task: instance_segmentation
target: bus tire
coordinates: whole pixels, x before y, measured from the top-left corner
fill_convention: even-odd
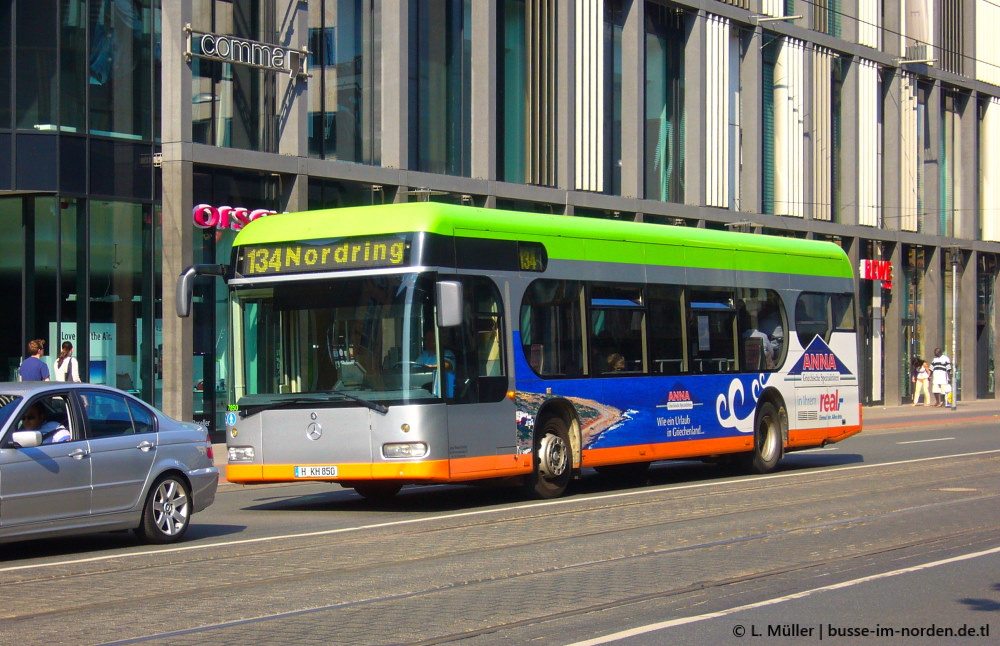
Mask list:
[[[758,409],[755,422],[754,447],[749,464],[749,468],[752,473],[763,474],[773,471],[783,454],[782,421],[785,415],[783,406],[776,406],[770,402],[763,402]]]
[[[402,483],[391,482],[357,482],[353,484],[354,490],[360,495],[366,499],[377,502],[385,502],[391,500],[401,489]]]
[[[544,499],[554,498],[562,495],[568,486],[572,472],[572,452],[566,423],[561,417],[552,416],[545,419],[540,431],[534,433],[533,468],[525,486],[530,496]]]

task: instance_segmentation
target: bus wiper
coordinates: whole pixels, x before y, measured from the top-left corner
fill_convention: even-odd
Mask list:
[[[347,393],[337,389],[328,391],[332,394],[339,395],[363,405],[374,411],[384,415],[388,414],[388,408],[381,404],[359,397]]]
[[[255,406],[244,409],[239,412],[240,417],[244,419],[266,410],[281,408],[286,406],[307,403],[317,403],[316,399],[312,397],[308,398],[303,398],[299,398],[285,399],[283,400]]]

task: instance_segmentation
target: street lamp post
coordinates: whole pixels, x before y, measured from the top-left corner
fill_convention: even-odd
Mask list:
[[[958,276],[957,273],[961,250],[955,246],[951,251],[952,281],[952,350],[951,354],[952,364],[952,372],[954,376],[952,380],[952,392],[951,411],[957,410],[958,392],[957,386],[958,376],[957,335],[957,314],[958,310],[957,291]]]

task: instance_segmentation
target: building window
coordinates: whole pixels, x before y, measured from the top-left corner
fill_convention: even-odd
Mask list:
[[[526,181],[527,103],[524,99],[527,93],[527,49],[525,0],[504,0],[499,9],[497,75],[498,96],[502,97],[498,104],[497,136],[498,158],[498,178],[503,181],[522,183]]]
[[[606,126],[603,131],[604,143],[603,171],[604,175],[604,192],[613,195],[621,195],[622,144],[621,140],[622,120],[622,33],[627,15],[625,3],[621,0],[606,0],[604,30],[604,112]]]
[[[266,152],[277,152],[275,108],[275,72],[260,70],[248,66],[194,58],[192,62],[192,139],[196,143]],[[261,0],[249,0],[237,3],[215,2],[193,3],[192,25],[195,30],[226,34],[263,42],[270,42],[273,38],[265,37]]]
[[[646,58],[645,163],[645,198],[663,201],[682,203],[684,199],[684,49],[686,34],[683,14],[670,7],[647,2],[645,33]]]
[[[159,46],[154,46],[154,27],[159,25],[159,11],[152,0],[133,2],[103,0],[90,5],[98,4],[96,12],[91,14],[87,80],[89,95],[90,134],[149,141],[153,138],[153,114],[159,111],[153,107],[153,79],[159,66]]]
[[[502,181],[550,186],[555,186],[556,60],[557,36],[554,4],[520,0],[504,0],[499,9],[497,84],[502,89],[497,121],[498,175]]]
[[[309,67],[313,76],[308,82],[309,102],[309,154],[313,157],[376,164],[380,162],[381,90],[381,0],[322,0],[309,4]]]
[[[410,41],[410,169],[443,174],[467,176],[471,175],[471,0],[429,0],[410,3],[410,24],[413,31]]]

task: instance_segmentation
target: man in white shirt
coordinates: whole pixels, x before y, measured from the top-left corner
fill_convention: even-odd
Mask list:
[[[932,391],[935,395],[937,403],[934,405],[937,407],[948,405],[947,395],[951,390],[951,381],[952,365],[949,357],[943,353],[941,348],[934,349],[934,358],[931,363],[932,379]]]
[[[26,430],[36,430],[41,432],[43,439],[41,444],[50,444],[67,441],[71,439],[70,431],[60,423],[52,420],[44,421],[44,415],[42,405],[35,403],[27,409],[23,417],[22,428]]]

